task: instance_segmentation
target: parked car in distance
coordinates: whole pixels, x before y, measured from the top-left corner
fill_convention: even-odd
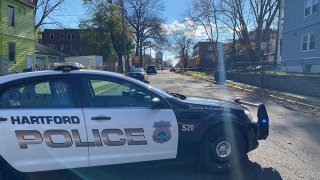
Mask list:
[[[177,70],[175,68],[171,68],[170,71],[171,72],[175,72]]]
[[[147,79],[147,75],[144,69],[142,68],[131,68],[128,74],[128,76],[142,81],[146,81]]]
[[[157,68],[154,66],[147,66],[147,70],[146,71],[148,75],[151,74],[157,74]]]
[[[264,67],[263,67],[265,71],[272,71],[276,70],[276,67],[271,65],[264,65]],[[256,66],[251,69],[251,70],[256,71],[261,71],[262,70],[262,66]]]

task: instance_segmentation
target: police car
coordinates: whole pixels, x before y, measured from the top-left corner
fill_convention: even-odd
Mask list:
[[[184,96],[176,93],[168,93],[150,86],[137,80],[114,73],[101,71],[87,70],[80,70],[78,63],[63,63],[56,65],[54,70],[16,74],[0,77],[0,153],[2,160],[1,171],[6,165],[22,172],[32,172],[74,168],[171,159],[175,161],[181,161],[189,159],[198,160],[204,169],[214,172],[224,172],[241,161],[247,153],[258,146],[258,140],[267,138],[269,131],[269,119],[264,104],[257,105],[237,100],[233,102]],[[242,105],[257,106],[258,110],[257,118],[253,118],[247,108]]]

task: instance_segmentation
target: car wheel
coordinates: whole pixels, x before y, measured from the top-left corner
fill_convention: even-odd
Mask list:
[[[244,138],[242,134],[239,130],[235,129],[229,133],[225,132],[223,127],[219,127],[221,128],[216,128],[207,133],[204,138],[200,152],[200,156],[199,159],[202,166],[205,170],[214,173],[224,173],[236,169],[241,168],[242,164],[247,156],[246,153],[246,149],[245,142]]]

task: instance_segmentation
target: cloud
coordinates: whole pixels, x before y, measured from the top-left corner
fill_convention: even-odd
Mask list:
[[[186,25],[184,23],[178,22],[176,19],[173,23],[169,24],[165,24],[163,25],[165,29],[168,34],[172,34],[174,31],[183,30],[187,29]]]
[[[174,31],[182,31],[180,30],[187,31],[195,40],[206,39],[207,39],[207,36],[205,32],[205,28],[204,27],[199,25],[200,26],[193,27],[194,24],[195,23],[190,20],[187,19],[183,22],[175,21],[170,24],[163,24],[164,29],[166,30],[167,34],[171,35]]]
[[[166,54],[165,52],[164,61],[170,60],[171,58],[173,65],[176,65],[179,61],[179,59],[174,56],[177,56],[171,53],[167,52]]]

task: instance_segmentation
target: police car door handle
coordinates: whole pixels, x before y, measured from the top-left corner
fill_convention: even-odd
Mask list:
[[[7,121],[7,118],[0,117],[0,121]]]
[[[91,120],[111,120],[111,117],[103,116],[99,116],[95,117],[92,117]]]

